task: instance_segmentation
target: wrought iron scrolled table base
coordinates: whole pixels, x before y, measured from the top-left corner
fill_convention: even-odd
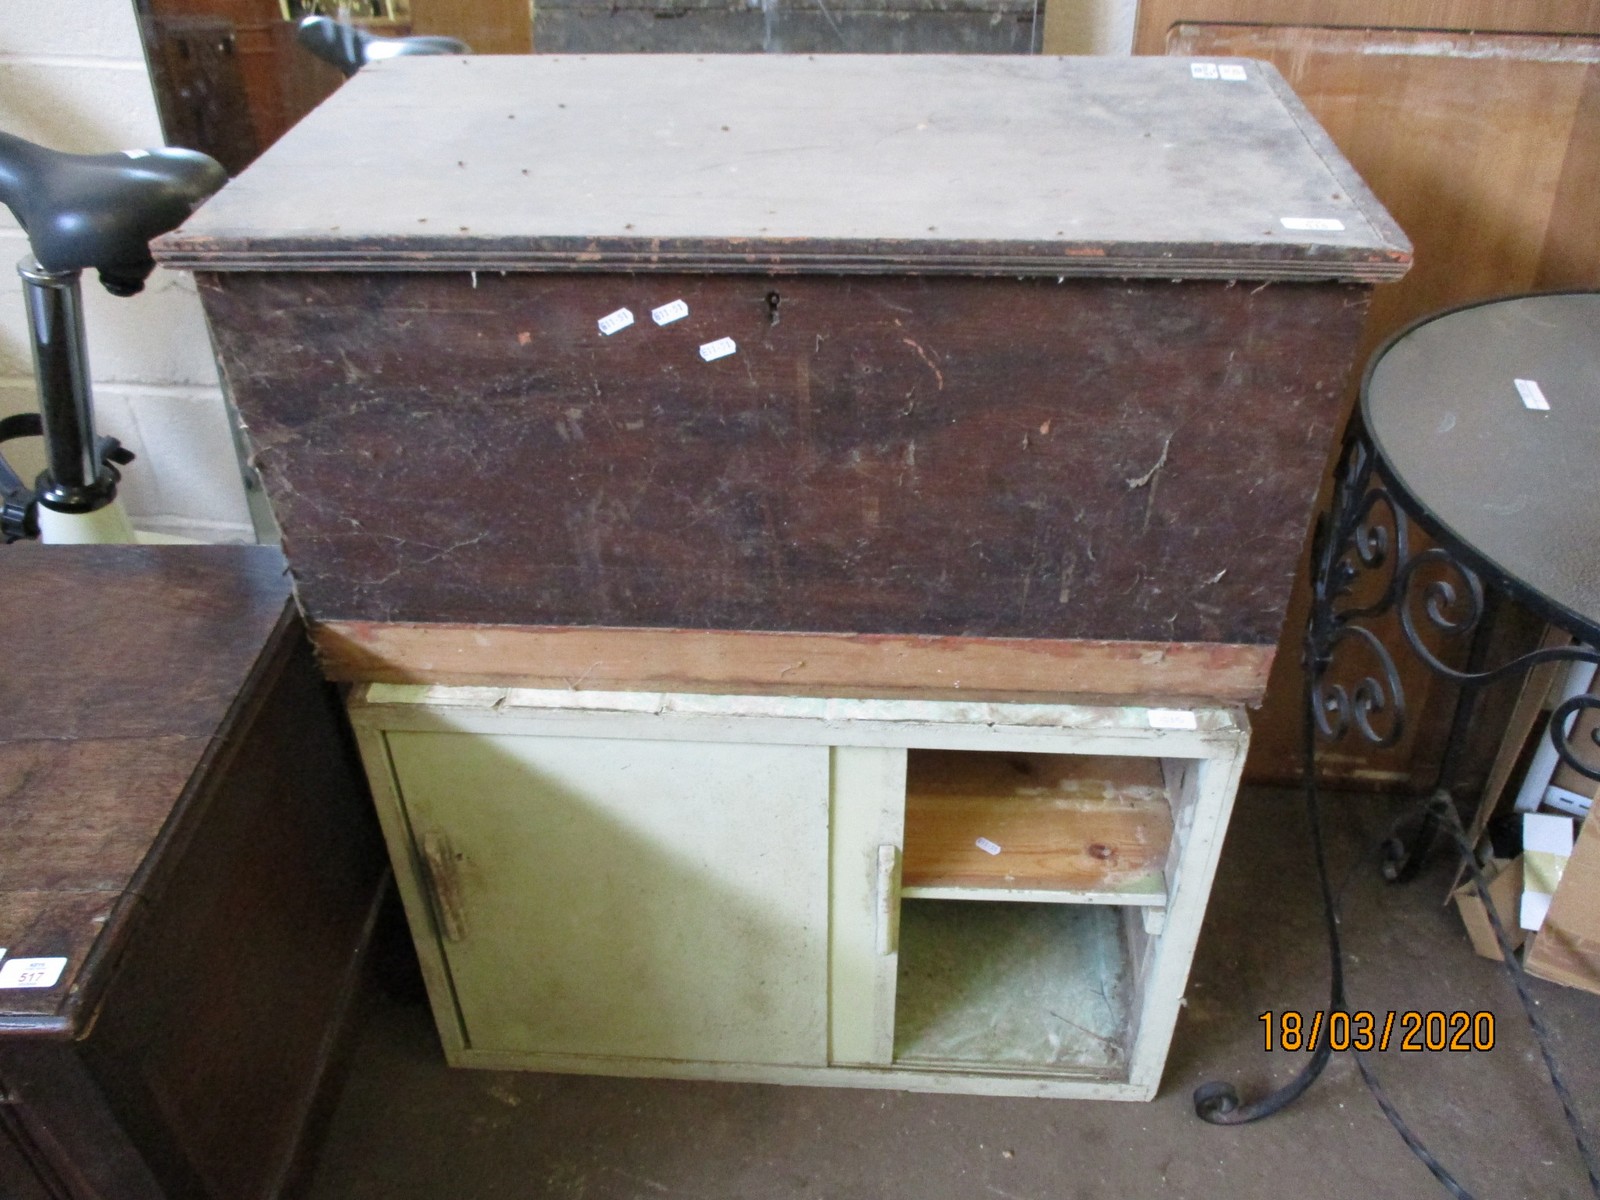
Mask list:
[[[1376,748],[1394,745],[1403,734],[1407,715],[1404,688],[1392,654],[1369,624],[1394,611],[1407,649],[1433,673],[1471,691],[1524,673],[1545,662],[1600,662],[1600,652],[1581,646],[1539,649],[1486,669],[1471,651],[1496,595],[1485,584],[1486,577],[1499,584],[1488,566],[1434,528],[1427,531],[1443,543],[1412,553],[1411,517],[1385,479],[1365,430],[1355,418],[1337,468],[1333,504],[1319,522],[1312,550],[1312,609],[1304,645],[1304,668],[1311,687],[1310,705],[1320,741],[1333,744],[1352,734]],[[1552,716],[1549,733],[1560,760],[1588,778],[1600,781],[1600,748],[1580,755],[1572,742],[1573,718],[1584,709],[1600,708],[1600,697],[1583,694],[1564,701]],[[1352,646],[1361,648],[1374,660],[1353,688],[1337,681],[1341,663]],[[1436,638],[1464,648],[1470,665],[1464,670],[1452,666],[1428,642]],[[1363,604],[1356,598],[1378,582],[1378,597]],[[1600,747],[1600,730],[1590,740]]]
[[[1583,646],[1543,648],[1486,668],[1481,638],[1503,592],[1484,583],[1493,570],[1433,528],[1427,531],[1443,543],[1413,553],[1412,522],[1404,496],[1390,488],[1359,417],[1353,419],[1336,472],[1333,504],[1319,522],[1312,550],[1312,609],[1304,645],[1304,673],[1310,684],[1309,704],[1320,743],[1334,744],[1350,736],[1378,748],[1395,745],[1406,731],[1407,709],[1404,685],[1391,651],[1370,624],[1394,612],[1406,650],[1434,674],[1462,689],[1434,793],[1448,792],[1444,775],[1460,748],[1477,689],[1524,674],[1543,663],[1600,662],[1600,653]],[[1600,708],[1600,697],[1580,693],[1563,701],[1549,719],[1549,735],[1559,760],[1589,779],[1600,780],[1600,729],[1582,754],[1572,739],[1582,709]],[[1399,833],[1411,820],[1402,816],[1385,847],[1384,873],[1393,882],[1406,882],[1418,873],[1440,829],[1438,807],[1429,799],[1409,837]],[[1356,650],[1370,659],[1354,687],[1337,681]],[[1459,670],[1446,661],[1450,647],[1458,647],[1467,667]],[[1360,604],[1358,596],[1378,594]]]

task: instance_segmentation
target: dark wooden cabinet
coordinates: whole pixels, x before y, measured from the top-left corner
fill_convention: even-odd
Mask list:
[[[30,616],[27,635],[0,648],[0,947],[0,971],[17,959],[43,959],[54,986],[0,989],[0,1189],[6,1196],[114,1200],[172,1197],[243,1200],[292,1192],[327,1094],[385,876],[383,856],[337,699],[317,673],[300,621],[289,605],[281,555],[263,547],[18,547],[5,551],[7,603]]]

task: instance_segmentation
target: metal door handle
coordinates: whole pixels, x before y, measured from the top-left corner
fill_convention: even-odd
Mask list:
[[[422,861],[439,929],[446,940],[453,942],[463,941],[466,936],[466,924],[461,902],[459,864],[464,856],[453,850],[444,835],[431,831],[424,835],[421,846]]]
[[[892,843],[878,846],[876,896],[877,950],[880,956],[894,955],[898,949],[900,858],[899,847]]]

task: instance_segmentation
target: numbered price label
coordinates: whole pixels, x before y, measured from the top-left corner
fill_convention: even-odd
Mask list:
[[[59,981],[68,961],[67,957],[49,957],[45,958],[12,958],[0,963],[0,990],[11,989],[40,989],[54,987]]]
[[[608,337],[634,324],[634,316],[628,308],[621,308],[598,319],[597,326],[600,334]]]
[[[1365,1010],[1303,1013],[1266,1011],[1257,1018],[1264,1023],[1265,1051],[1314,1052],[1325,1042],[1333,1051],[1386,1051],[1393,1045],[1406,1052],[1457,1052],[1493,1050],[1495,1042],[1495,1016],[1492,1012],[1440,1011],[1373,1012]]]

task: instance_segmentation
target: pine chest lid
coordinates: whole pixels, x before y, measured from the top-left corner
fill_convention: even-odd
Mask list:
[[[166,265],[207,270],[561,270],[930,273],[1384,281],[1404,275],[1412,255],[1405,237],[1271,65],[1253,60],[968,56],[613,55],[402,58],[366,67],[155,248]]]

